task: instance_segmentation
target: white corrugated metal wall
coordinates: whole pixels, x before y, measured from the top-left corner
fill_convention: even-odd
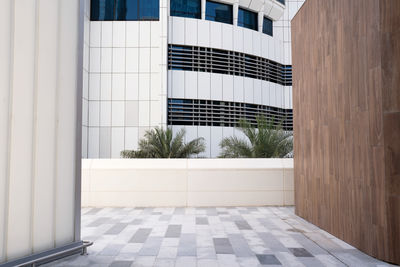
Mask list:
[[[80,123],[81,101],[79,101],[81,93],[81,71],[82,8],[80,0],[1,0],[0,5],[0,264],[18,258],[27,256],[71,243],[79,240],[78,204],[80,200],[77,190],[81,186],[75,182],[80,180],[80,131],[77,127]]]

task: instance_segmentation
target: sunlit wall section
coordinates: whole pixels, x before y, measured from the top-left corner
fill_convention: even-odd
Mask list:
[[[80,166],[81,144],[82,50],[83,0],[2,0],[0,4],[0,166],[0,264],[75,242],[80,240],[78,203],[79,201]]]
[[[11,31],[10,14],[12,0],[1,2],[0,15],[0,58],[3,60],[0,60],[0,147],[3,149],[0,149],[0,262],[3,262],[5,258],[5,252],[4,241],[6,236],[4,230],[6,225],[5,218],[8,199],[6,199],[7,194],[6,193],[8,170],[8,140],[9,130],[8,123],[9,119],[10,75],[10,55],[11,51],[10,44],[10,35]]]

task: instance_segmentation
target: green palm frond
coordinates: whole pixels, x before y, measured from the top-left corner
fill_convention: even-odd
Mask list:
[[[179,154],[176,154],[181,158],[187,158],[191,156],[192,155],[197,155],[205,151],[206,147],[204,142],[204,138],[198,138],[193,140],[181,147]]]
[[[205,146],[203,138],[198,138],[193,140],[186,144],[185,145],[184,139],[186,131],[182,128],[174,137],[172,129],[168,128],[165,130],[158,127],[148,131],[147,130],[144,136],[139,142],[139,146],[137,151],[131,150],[125,150],[121,152],[121,157],[126,158],[187,158],[191,156],[196,155],[205,151]]]
[[[220,146],[222,150],[222,151],[219,157],[222,158],[245,158],[252,157],[253,153],[251,145],[245,140],[238,139],[236,136],[232,137],[225,138],[221,141]]]
[[[287,132],[282,129],[281,124],[274,126],[274,121],[268,121],[263,117],[259,116],[257,119],[257,127],[253,127],[247,120],[239,120],[239,129],[246,137],[248,141],[239,139],[236,137],[231,137],[225,138],[221,141],[220,146],[222,150],[220,157],[241,158],[279,158],[290,157],[293,153],[293,137],[291,132]]]

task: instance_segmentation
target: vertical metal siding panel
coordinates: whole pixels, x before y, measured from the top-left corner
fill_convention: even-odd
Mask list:
[[[36,122],[36,138],[35,169],[33,205],[33,252],[40,252],[46,249],[51,249],[54,245],[54,227],[53,223],[54,211],[54,173],[55,159],[54,155],[55,151],[56,103],[57,77],[58,19],[58,0],[40,0],[38,3],[38,9],[39,13],[38,22],[37,51],[38,55],[36,83],[37,89]]]
[[[76,151],[75,140],[82,137],[76,136],[77,118],[77,75],[78,55],[77,51],[78,45],[78,34],[77,32],[79,20],[79,0],[60,0],[60,34],[59,67],[59,86],[58,127],[57,170],[56,193],[56,244],[57,246],[69,243],[74,240],[75,196],[75,178]]]
[[[28,255],[32,252],[31,241],[31,209],[32,163],[32,150],[33,144],[32,139],[33,133],[34,81],[35,35],[35,1],[29,0],[15,0],[14,41],[13,81],[13,91],[11,112],[12,120],[11,127],[10,176],[9,189],[8,224],[7,251],[7,260],[23,256]]]
[[[6,206],[8,202],[7,198],[8,194],[7,192],[8,188],[7,184],[8,154],[8,143],[9,121],[9,108],[10,86],[10,70],[11,62],[10,58],[11,52],[11,9],[11,0],[3,0],[0,5],[0,59],[0,128],[0,152],[0,263],[5,262],[5,241],[6,235],[5,231],[6,221],[6,213],[7,209]]]

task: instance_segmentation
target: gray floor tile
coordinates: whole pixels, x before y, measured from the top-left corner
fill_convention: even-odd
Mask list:
[[[197,267],[197,261],[196,257],[179,257],[176,259],[175,266],[176,267]]]
[[[200,259],[216,259],[216,255],[215,248],[213,247],[197,247],[197,258]]]
[[[206,210],[207,216],[218,216],[218,214],[216,208],[207,208]]]
[[[185,213],[185,209],[183,208],[175,208],[174,213],[172,214],[177,215],[184,215]]]
[[[207,225],[209,224],[208,219],[207,217],[196,217],[196,224],[199,225]]]
[[[151,228],[141,228],[137,230],[137,231],[133,236],[130,241],[130,243],[144,243],[146,241],[152,230]]]
[[[162,237],[148,237],[142,248],[139,253],[140,256],[157,256],[161,247]]]
[[[137,254],[128,253],[124,253],[120,252],[119,254],[115,256],[114,260],[117,261],[132,261],[132,262],[137,258]]]
[[[98,213],[101,209],[102,208],[91,208],[89,211],[84,214],[85,215],[94,215]]]
[[[302,262],[305,266],[310,267],[316,267],[323,266],[324,264],[316,258],[312,257],[301,257],[303,258],[298,258],[300,262]],[[369,265],[362,265],[363,267],[367,267]],[[352,266],[351,264],[350,266]],[[355,266],[357,266],[356,264]]]
[[[228,238],[214,238],[213,240],[216,253],[217,254],[234,254],[234,252],[230,242]]]
[[[164,238],[162,244],[162,246],[171,247],[178,247],[180,239],[178,238]]]
[[[238,260],[236,256],[231,254],[218,254],[217,257],[217,259],[219,266],[239,267],[240,267]]]
[[[288,266],[292,267],[317,266],[361,266],[372,267],[391,266],[368,256],[304,220],[294,214],[294,209],[289,207],[253,207],[249,208],[241,207],[221,208],[217,206],[207,208],[89,208],[82,210],[82,236],[95,243],[88,249],[88,255],[82,256],[76,255],[45,265],[45,267],[61,267],[89,266],[93,267],[124,266],[150,266],[169,267],[176,266],[225,267]]]
[[[289,250],[273,235],[270,233],[258,233],[259,236],[265,244],[267,248],[271,249],[272,251],[283,252],[288,252]]]
[[[299,257],[313,257],[313,255],[309,253],[306,249],[302,248],[289,248],[289,249],[293,254],[294,256]]]
[[[248,223],[247,221],[241,220],[239,221],[235,221],[235,223],[239,230],[252,230],[252,228]]]
[[[178,250],[178,256],[195,256],[197,255],[196,242],[196,235],[194,234],[182,234],[181,236],[179,245]]]
[[[230,242],[234,251],[234,254],[238,257],[250,257],[255,256],[254,252],[251,250],[247,242],[242,235],[238,234],[234,234],[232,235],[228,235]]]
[[[255,257],[240,257],[237,259],[240,266],[243,267],[255,267],[260,265],[258,259]]]
[[[162,221],[170,221],[172,216],[173,215],[163,215],[161,216],[160,216],[159,220]]]
[[[181,234],[182,229],[182,225],[169,225],[166,232],[165,237],[168,238],[179,238]]]
[[[198,259],[197,262],[197,266],[200,267],[219,267],[218,262],[217,260],[213,259]]]
[[[141,225],[143,221],[140,219],[135,219],[129,224],[136,225]]]
[[[281,265],[280,261],[277,259],[275,255],[268,255],[265,254],[261,255],[256,255],[256,256],[259,261],[261,265]]]
[[[175,260],[173,259],[163,259],[157,258],[154,267],[174,267],[175,265]]]
[[[111,244],[107,246],[100,252],[100,255],[107,256],[114,256],[118,255],[121,250],[124,246],[124,244]]]
[[[110,218],[105,217],[101,217],[99,218],[98,218],[87,226],[90,227],[96,227],[102,225],[100,224],[105,224],[109,222],[110,222]]]
[[[327,251],[323,249],[314,242],[309,239],[302,234],[300,233],[294,233],[289,235],[295,239],[295,240],[309,252],[313,255],[325,255],[329,253]]]
[[[136,259],[132,266],[135,267],[150,267],[154,266],[156,258],[157,257],[151,256],[141,256],[137,258]]]
[[[175,259],[177,257],[177,253],[178,249],[177,247],[161,247],[160,249],[157,257],[159,258],[168,259]]]
[[[115,261],[111,263],[110,266],[111,267],[130,267],[133,263],[133,261]]]
[[[116,224],[108,230],[105,234],[112,235],[116,235],[120,233],[125,229],[128,224],[122,223],[118,223]]]

